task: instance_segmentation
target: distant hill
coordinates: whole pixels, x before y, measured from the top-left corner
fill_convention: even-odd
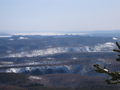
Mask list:
[[[114,48],[116,40],[120,38],[118,38],[108,37],[88,36],[74,35],[62,35],[58,36],[58,35],[53,36],[49,36],[33,35],[17,35],[15,36],[14,36],[6,38],[0,38],[0,55],[3,57],[7,55],[7,56],[14,57],[24,57],[28,56],[29,57],[42,55],[42,56],[50,54],[60,53],[69,52],[95,52],[108,51],[106,52],[112,51],[113,47]]]
[[[100,64],[102,68],[103,67],[106,66],[110,71],[119,70],[120,66],[120,64],[114,60],[118,57],[118,55],[112,51],[116,48],[115,41],[119,41],[120,37],[115,36],[114,37],[112,32],[111,33],[103,32],[92,32],[93,34],[85,36],[87,35],[44,35],[46,36],[40,35],[14,35],[10,37],[4,38],[0,38],[0,86],[0,90],[54,90],[72,90],[70,89],[77,90],[118,90],[120,89],[120,85],[108,85],[105,81],[109,76],[95,72],[95,68],[92,66],[95,64]],[[115,33],[114,35],[119,35],[119,31],[117,34]]]
[[[0,36],[6,36],[19,35],[36,35],[49,36],[53,36],[57,35],[61,36],[70,35],[75,35],[88,36],[96,36],[109,37],[120,37],[120,30],[94,30],[90,31],[79,31],[65,32],[36,32],[38,33],[33,32],[19,33],[13,33],[15,32],[11,33],[13,32],[9,33],[11,32],[7,33],[0,33]]]
[[[96,36],[109,37],[120,37],[120,30],[95,30],[91,31],[81,31],[77,33],[89,33],[85,35],[90,36]]]

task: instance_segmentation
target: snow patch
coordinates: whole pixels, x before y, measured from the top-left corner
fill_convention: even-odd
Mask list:
[[[53,58],[46,58],[49,59],[55,59]]]
[[[113,51],[113,49],[117,46],[112,42],[108,42],[103,44],[97,44],[99,45],[95,46],[96,51],[107,51],[108,52]]]
[[[15,39],[10,38],[9,40],[13,41]]]
[[[71,58],[75,60],[76,59],[78,58],[73,57],[75,58]]]
[[[25,39],[29,39],[26,37],[19,37],[20,40]]]
[[[13,65],[13,62],[0,62],[0,65]]]
[[[118,38],[113,37],[113,40],[118,40]]]
[[[104,71],[108,72],[108,69],[104,69]]]
[[[18,73],[22,72],[21,69],[22,68],[9,68],[11,69],[7,69],[6,72],[14,73]]]
[[[38,79],[36,80],[42,79],[42,77],[34,76],[29,76],[29,79]]]

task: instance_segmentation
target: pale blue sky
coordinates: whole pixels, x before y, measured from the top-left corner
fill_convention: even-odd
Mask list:
[[[120,30],[120,0],[0,0],[0,32],[32,32],[30,31],[35,32],[47,31],[45,32],[56,31],[70,32],[73,31],[83,31],[88,30],[86,31],[93,30]]]

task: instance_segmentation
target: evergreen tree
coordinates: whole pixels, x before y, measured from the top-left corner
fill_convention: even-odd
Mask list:
[[[120,83],[120,71],[118,71],[110,72],[104,65],[104,68],[101,68],[99,64],[95,64],[94,67],[98,68],[96,70],[96,72],[103,73],[105,73],[111,76],[112,77],[106,80],[105,81],[109,84],[116,84]],[[120,45],[117,41],[116,44],[118,48],[119,49],[115,49],[112,51],[119,52],[120,53]],[[119,58],[116,59],[116,61],[120,61],[120,55],[119,53],[118,57],[119,55]]]

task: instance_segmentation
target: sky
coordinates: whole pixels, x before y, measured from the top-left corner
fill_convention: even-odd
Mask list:
[[[0,32],[76,32],[83,31],[102,30],[120,30],[120,0],[0,0]]]

